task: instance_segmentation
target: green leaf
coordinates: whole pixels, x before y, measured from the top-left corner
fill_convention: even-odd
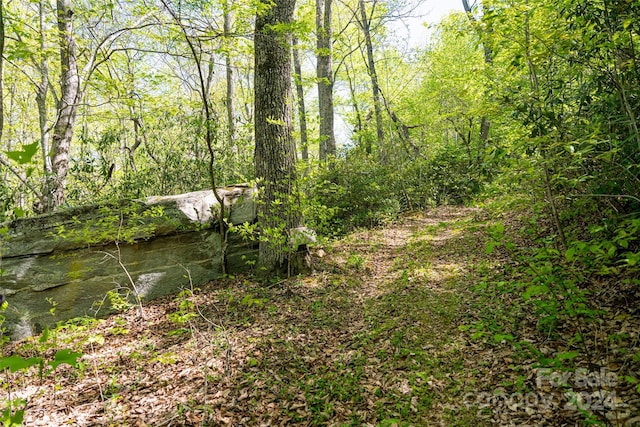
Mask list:
[[[44,343],[48,341],[50,335],[50,331],[48,327],[45,327],[39,339],[40,344],[41,343]]]
[[[95,343],[101,345],[102,345],[105,343],[105,339],[103,335],[99,334],[95,335],[93,335],[89,337],[88,342],[91,343]]]
[[[514,337],[510,334],[495,334],[494,337],[494,341],[498,343],[505,341],[513,341],[514,339]]]
[[[482,331],[478,331],[474,333],[471,336],[472,339],[478,339],[484,336],[486,334]]]
[[[10,408],[6,408],[2,413],[2,422],[5,427],[15,427],[22,426],[24,417],[24,410],[17,410],[12,414]]]
[[[485,247],[485,251],[487,255],[488,255],[492,254],[496,246],[499,246],[499,243],[493,240],[490,240],[486,242]]]
[[[397,419],[392,418],[388,418],[383,420],[382,420],[379,425],[379,427],[392,427],[401,425],[401,421]]]
[[[576,248],[575,247],[571,247],[565,252],[565,256],[566,260],[570,262],[574,261],[575,257]]]
[[[56,352],[54,359],[48,363],[55,370],[59,365],[63,364],[67,364],[73,366],[77,365],[78,361],[76,360],[84,355],[81,353],[74,352],[68,349],[64,349]]]
[[[25,370],[31,367],[42,363],[42,358],[36,357],[25,359],[17,355],[13,355],[11,356],[0,359],[0,371],[8,368],[13,373],[21,370]]]
[[[631,267],[632,267],[638,264],[640,260],[640,252],[636,253],[627,253],[623,254],[625,255],[624,261],[626,261],[627,265]]]
[[[573,359],[579,355],[579,353],[575,351],[569,351],[571,352],[566,352],[558,353],[556,357],[556,359],[560,361],[565,360],[569,360]]]
[[[523,295],[524,300],[529,300],[532,296],[544,294],[548,292],[549,288],[545,285],[531,285],[533,286],[529,286]]]
[[[39,145],[38,141],[34,142],[34,143],[26,145],[22,145],[23,150],[17,151],[18,150],[4,152],[10,159],[22,164],[30,163],[33,157],[36,153],[38,149]]]

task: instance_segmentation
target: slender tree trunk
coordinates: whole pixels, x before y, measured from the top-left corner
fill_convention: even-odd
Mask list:
[[[235,146],[235,115],[236,117],[234,101],[235,94],[234,73],[230,49],[228,49],[225,54],[226,84],[226,100],[227,126],[227,145],[229,149]],[[233,20],[233,15],[228,2],[224,0],[223,7],[223,28],[225,40],[229,42],[231,35]]]
[[[541,129],[541,126],[536,126],[535,135],[539,140],[539,149],[541,153],[543,162],[544,181],[546,197],[551,209],[551,215],[558,234],[559,243],[560,247],[563,251],[567,249],[567,243],[564,231],[552,186],[552,178],[553,174],[552,165],[547,153],[547,146],[543,140],[546,132]],[[542,120],[543,114],[539,103],[542,98],[540,95],[540,88],[537,70],[533,61],[531,50],[530,17],[528,10],[525,14],[525,23],[524,27],[525,37],[525,51],[529,74],[530,88],[534,95],[534,100],[531,107],[535,112],[538,120]]]
[[[372,93],[374,104],[378,150],[379,150],[381,161],[385,162],[384,145],[384,139],[385,139],[382,115],[382,107],[379,83],[375,66],[375,60],[373,52],[373,44],[370,31],[370,21],[366,11],[364,0],[359,0],[360,18],[360,23],[365,39],[367,58],[367,66],[371,81],[372,87]]]
[[[481,120],[480,133],[480,139],[482,143],[484,147],[488,141],[491,124],[490,120],[486,116],[482,116]],[[487,42],[483,40],[483,45],[485,64],[490,65],[492,62],[492,58],[493,54],[491,49]],[[471,23],[475,25],[477,21],[473,14],[472,8],[467,0],[462,0],[463,6],[466,13]],[[483,39],[483,34],[479,33],[478,36]]]
[[[319,112],[319,157],[321,161],[326,160],[328,156],[335,156],[336,148],[334,130],[333,80],[332,61],[332,27],[331,23],[332,15],[332,0],[316,0],[316,20],[317,42],[317,77]]]
[[[625,113],[627,114],[629,121],[629,128],[636,142],[638,151],[640,152],[640,132],[637,119],[635,115],[634,109],[629,101],[629,96],[626,89],[627,85],[621,75],[620,65],[621,61],[615,54],[615,48],[613,48],[611,53],[614,58],[611,72],[614,85],[618,94]],[[605,18],[607,23],[607,33],[609,37],[610,46],[616,46],[617,44],[611,23],[611,16],[607,2],[603,2],[603,6],[605,14]],[[634,45],[631,44],[629,51],[633,52]],[[632,33],[630,28],[630,38]],[[631,58],[635,58],[633,54]]]
[[[4,15],[4,9],[3,2],[0,0],[0,146],[4,135],[4,60],[5,38]],[[24,172],[13,167],[11,163],[3,157],[2,153],[0,153],[0,165],[4,166],[5,170],[2,177],[3,181],[8,181],[9,172],[19,179],[26,188],[38,196],[38,191],[32,186],[26,178]],[[11,94],[9,112],[13,109],[16,90],[15,81],[11,88]],[[5,146],[2,147],[11,151],[11,137]],[[24,198],[23,194],[19,196],[20,201]],[[9,124],[11,128],[11,120],[9,119]]]
[[[0,0],[0,144],[2,141],[4,126],[4,61],[5,39],[4,12],[4,5],[2,0]]]
[[[295,144],[292,134],[291,42],[291,34],[278,29],[291,24],[296,0],[275,0],[267,12],[257,16],[255,26],[255,72],[254,76],[255,106],[255,164],[256,174],[259,184],[260,200],[258,206],[258,218],[261,234],[258,263],[262,274],[268,276],[286,271],[294,261],[289,242],[289,232],[299,226],[301,221],[296,188],[296,155]]]
[[[40,77],[40,81],[37,85],[36,90],[36,104],[38,109],[40,140],[40,144],[42,152],[43,170],[45,179],[43,183],[42,191],[42,195],[45,200],[40,200],[39,207],[44,208],[48,206],[52,206],[51,191],[52,184],[51,179],[52,170],[51,165],[51,159],[49,155],[49,140],[48,117],[47,100],[49,85],[49,66],[45,52],[47,48],[45,10],[45,4],[44,0],[40,0],[39,5],[40,50],[42,53],[42,58],[38,66]]]
[[[299,121],[300,131],[301,151],[302,160],[307,161],[309,160],[308,149],[308,134],[306,116],[306,109],[304,97],[304,92],[299,47],[297,38],[294,37],[292,42],[293,46],[293,58],[296,89]]]
[[[189,48],[196,66],[199,86],[200,88],[199,92],[203,103],[205,130],[205,139],[207,148],[209,153],[208,170],[210,183],[213,194],[219,206],[219,213],[220,241],[221,249],[220,253],[222,274],[226,274],[227,227],[226,222],[226,210],[223,198],[217,191],[216,179],[214,165],[215,167],[214,139],[217,129],[217,114],[210,101],[210,79],[214,65],[213,54],[210,56],[208,77],[205,77],[205,73],[203,69],[203,54],[202,50],[196,48],[196,41],[189,34],[179,15],[171,9],[165,0],[161,0],[162,4],[172,17],[180,29]]]
[[[51,140],[53,156],[52,165],[52,174],[51,205],[47,208],[54,209],[64,204],[66,181],[69,164],[70,148],[73,135],[79,102],[81,96],[73,22],[72,0],[57,0],[58,23],[61,64],[61,94],[57,111],[57,115]]]
[[[356,94],[356,89],[353,77],[352,77],[349,66],[345,64],[345,71],[349,85],[349,87],[352,105],[356,116],[355,132],[357,136],[358,146],[361,147],[363,142],[362,133],[363,128],[363,124],[362,115],[359,106]],[[371,144],[369,140],[366,141],[365,151],[367,155],[371,155]]]

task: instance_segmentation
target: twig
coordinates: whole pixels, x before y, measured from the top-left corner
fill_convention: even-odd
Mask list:
[[[0,156],[0,163],[6,167],[10,171],[20,180],[27,189],[31,190],[38,199],[42,199],[43,197],[41,193],[37,190],[24,178],[21,175],[7,160]]]
[[[99,251],[102,253],[116,260],[121,268],[125,273],[127,277],[133,291],[139,309],[139,313],[142,319],[145,319],[144,311],[140,295],[138,291],[134,281],[128,270],[122,261],[120,246],[119,247],[120,234],[123,226],[124,218],[122,212],[120,214],[120,222],[118,230],[118,234],[114,243],[115,243],[117,256],[107,251]]]
[[[199,307],[196,303],[194,303],[194,307],[201,318],[208,323],[217,328],[224,330],[223,326],[215,323],[205,316],[201,311]],[[189,270],[181,264],[179,264],[180,267],[186,271],[189,282],[189,288],[192,296],[193,296],[195,291],[192,279],[192,277]]]
[[[117,256],[109,252],[105,251],[100,251],[100,252],[116,260],[121,268],[125,273],[127,277],[133,291],[138,307],[141,318],[145,318],[143,306],[137,288],[133,279],[125,265],[123,263],[121,257],[121,253],[118,240],[115,241]]]
[[[223,339],[224,339],[226,344],[225,359],[225,373],[229,371],[230,367],[230,359],[232,352],[231,347],[231,343],[228,334],[228,332],[222,323],[217,324],[204,315],[195,301],[194,303],[194,307],[198,314],[203,320],[222,332]],[[190,272],[187,268],[180,264],[180,267],[186,271],[189,282],[190,289],[192,297],[194,294],[194,288],[192,278]]]
[[[98,370],[97,363],[95,359],[95,351],[94,347],[93,342],[90,342],[91,351],[94,356],[92,359],[93,363],[94,372],[101,400],[103,403],[105,400],[100,380],[98,376]]]

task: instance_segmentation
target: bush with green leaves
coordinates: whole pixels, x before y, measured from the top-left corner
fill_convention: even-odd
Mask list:
[[[467,202],[480,192],[487,177],[482,171],[471,165],[460,147],[446,145],[426,159],[396,155],[388,162],[383,163],[376,158],[354,150],[326,165],[321,165],[304,178],[302,184],[307,224],[323,235],[336,235],[358,227],[372,227],[381,225],[395,219],[402,211],[423,209],[431,206],[451,203],[458,204]]]
[[[468,202],[483,189],[483,184],[489,179],[478,166],[470,163],[463,152],[462,148],[454,145],[445,145],[437,150],[431,157],[407,161],[401,170],[397,180],[396,187],[403,190],[408,204],[415,208],[422,208],[430,206],[448,204],[463,204]]]
[[[379,225],[396,216],[400,211],[400,204],[393,190],[394,181],[390,175],[391,171],[389,167],[364,156],[353,155],[343,159],[337,159],[327,165],[321,165],[303,180],[302,185],[304,200],[304,214],[308,225],[323,235],[336,235],[358,227],[370,227]]]

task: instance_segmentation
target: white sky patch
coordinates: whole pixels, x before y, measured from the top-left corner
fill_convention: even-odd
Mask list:
[[[390,29],[397,34],[398,37],[407,41],[407,47],[411,49],[423,47],[427,42],[430,32],[428,27],[439,23],[446,16],[452,12],[457,11],[464,11],[462,0],[423,0],[412,14],[416,17],[404,19],[404,22],[395,22],[390,24]]]
[[[455,11],[464,11],[462,0],[422,0],[420,4],[412,13],[413,18],[406,18],[401,21],[392,21],[388,23],[389,32],[393,34],[395,39],[399,44],[399,48],[408,51],[423,48],[427,45],[428,39],[433,30],[429,28],[441,22],[444,17]],[[352,141],[353,131],[351,125],[347,123],[346,116],[351,110],[351,105],[347,103],[341,105],[336,99],[334,121],[334,131],[338,147],[353,147],[355,141]],[[315,115],[314,105],[317,101],[317,90],[314,86],[306,90],[307,111]],[[349,100],[348,86],[343,82],[336,82],[334,97]],[[305,63],[305,75],[312,75],[315,71],[315,58],[306,58]],[[316,135],[310,134],[312,139]],[[314,150],[311,155],[316,155]]]

